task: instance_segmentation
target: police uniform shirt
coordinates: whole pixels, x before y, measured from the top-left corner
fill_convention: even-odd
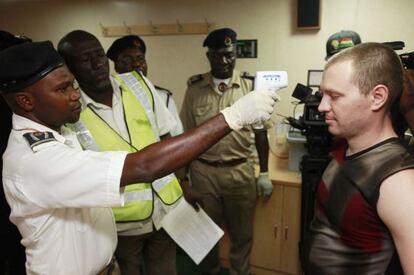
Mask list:
[[[252,90],[252,80],[243,78],[238,70],[234,70],[233,75],[230,80],[225,91],[221,95],[215,91],[214,85],[211,73],[206,73],[193,80],[190,79],[183,104],[181,117],[184,129],[188,130],[197,126],[216,115],[223,109],[231,105],[237,100]],[[233,131],[214,145],[199,158],[201,158],[212,162],[221,160],[225,161],[243,158],[248,158],[251,154],[251,146],[253,142],[253,132],[251,128],[246,127],[238,131]]]
[[[126,152],[110,152],[100,153],[89,151],[83,151],[73,132],[63,126],[61,134],[47,127],[23,117],[13,114],[13,126],[6,151],[4,155],[3,182],[6,198],[12,209],[10,218],[17,226],[23,238],[22,243],[26,248],[26,268],[28,274],[96,274],[106,266],[110,261],[116,246],[116,228],[111,209],[106,207],[121,205],[119,186]]]
[[[168,109],[170,113],[174,118],[176,122],[176,126],[172,128],[170,132],[172,136],[175,136],[180,134],[184,132],[182,123],[179,116],[176,105],[172,96],[169,91],[155,87],[156,90],[161,99],[164,103],[164,104]]]
[[[124,118],[124,112],[119,85],[115,79],[111,76],[111,80],[113,88],[113,97],[112,108],[106,105],[95,102],[83,92],[81,92],[81,102],[83,106],[87,106],[89,104],[98,115],[102,118],[119,134],[126,140],[130,141]],[[133,222],[127,222],[117,223],[118,234],[126,236],[146,234],[153,231],[153,222],[158,230],[161,226],[158,217],[162,217],[169,209],[169,207],[157,201],[159,199],[155,194],[154,199],[154,212],[152,218],[143,221]],[[161,135],[168,134],[175,125],[175,121],[155,90],[155,87],[151,84],[149,80],[145,78],[145,79],[153,94],[154,98],[156,122],[158,125],[158,130]]]
[[[124,118],[124,113],[120,90],[118,82],[111,76],[110,78],[113,89],[112,107],[96,102],[87,95],[86,93],[82,92],[80,101],[81,101],[83,107],[88,105],[103,119],[108,123],[111,128],[121,135],[123,139],[129,142],[129,136],[126,124]],[[158,130],[160,136],[167,134],[176,124],[175,120],[168,110],[155,90],[155,89],[148,79],[144,78],[151,90],[154,100],[155,117]]]

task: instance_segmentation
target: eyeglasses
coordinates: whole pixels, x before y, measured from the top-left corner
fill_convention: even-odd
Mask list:
[[[146,60],[144,56],[124,56],[120,58],[119,61],[125,64],[132,64],[136,63],[141,64],[146,62]]]

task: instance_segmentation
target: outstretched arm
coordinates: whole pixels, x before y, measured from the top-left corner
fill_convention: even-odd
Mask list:
[[[203,123],[200,127],[189,130],[182,134],[151,145],[136,153],[128,154],[126,158],[123,170],[123,174],[121,180],[121,186],[135,182],[150,182],[158,178],[166,175],[184,166],[193,160],[199,155],[231,131],[222,114],[221,114]]]
[[[260,123],[269,119],[273,110],[273,106],[277,97],[275,93],[267,91],[256,91],[248,94],[236,101],[233,105],[222,110],[220,114],[207,121],[198,127],[190,130],[182,134],[149,146],[135,153],[128,154],[124,163],[123,172],[121,179],[121,186],[136,182],[150,182],[158,178],[166,175],[186,165],[210,147],[227,134],[233,129],[238,130],[245,126],[256,123]]]

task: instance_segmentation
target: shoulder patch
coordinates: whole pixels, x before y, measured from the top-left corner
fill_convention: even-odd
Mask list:
[[[42,144],[47,143],[53,141],[57,141],[52,132],[30,132],[23,134],[23,135],[28,142],[33,151],[35,148],[36,147]]]
[[[189,78],[189,80],[187,82],[188,86],[192,85],[193,84],[202,80],[203,78],[204,77],[200,74],[196,75],[195,75]]]
[[[173,93],[169,90],[165,88],[155,85],[154,86],[155,88],[160,91],[164,92],[169,95],[171,96],[172,94]]]

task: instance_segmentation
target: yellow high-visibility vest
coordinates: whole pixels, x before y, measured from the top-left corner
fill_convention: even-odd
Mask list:
[[[150,118],[149,114],[153,114],[153,100],[151,92],[146,85],[142,85],[143,79],[138,73],[126,75],[118,75],[114,77],[120,85],[125,119],[130,138],[129,142],[125,140],[113,129],[96,113],[88,105],[81,113],[81,121],[89,131],[100,151],[122,151],[135,152],[159,140],[158,133],[154,124],[154,119]],[[150,183],[137,183],[126,186],[124,190],[124,206],[113,208],[114,215],[117,222],[128,222],[144,220],[152,216],[153,209],[153,192],[156,192],[161,200],[168,205],[174,204],[182,195],[182,190],[176,177],[172,174]],[[132,75],[141,85],[128,85],[131,80]]]

